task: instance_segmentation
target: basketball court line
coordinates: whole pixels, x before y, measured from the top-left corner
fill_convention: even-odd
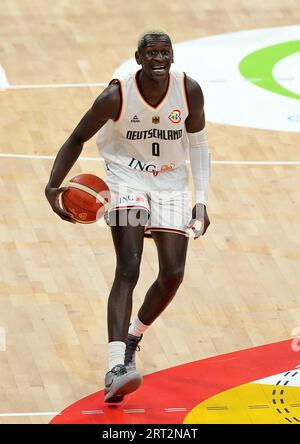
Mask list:
[[[20,417],[41,416],[57,416],[63,414],[60,412],[25,412],[21,413],[0,413],[0,417]],[[188,409],[184,407],[172,408],[168,408],[166,407],[162,409],[167,413],[186,412]],[[82,410],[81,413],[83,415],[101,415],[105,413],[104,411],[99,409],[100,410]],[[122,409],[125,414],[142,413],[146,413],[146,410],[142,408],[128,409]],[[270,405],[249,405],[247,409],[266,408],[270,408]],[[228,409],[228,406],[212,406],[207,409],[212,410]],[[300,407],[300,404],[287,404],[288,406],[295,407]]]
[[[22,413],[0,413],[0,418],[3,417],[18,417],[39,416],[54,416],[61,415],[61,412],[24,412]],[[187,408],[183,407],[175,407],[169,408],[165,407],[164,410],[165,412],[170,413],[183,412],[187,411]],[[104,414],[104,410],[82,410],[81,413],[83,415],[87,415]],[[146,413],[146,410],[142,408],[140,409],[136,408],[134,409],[123,409],[123,412],[127,414],[134,413]]]
[[[40,84],[9,84],[4,87],[0,88],[0,91],[10,90],[10,89],[14,90],[31,89],[40,89],[63,88],[77,88],[100,87],[107,87],[109,82],[91,82],[89,83],[62,83]],[[228,78],[212,79],[203,80],[202,83],[209,82],[227,82],[234,81],[234,79]],[[292,76],[294,77],[278,77],[278,80],[284,81],[286,82],[291,81],[295,81],[298,77]],[[264,79],[260,78],[245,78],[246,80],[251,82],[258,83],[263,82]]]
[[[212,160],[211,162],[212,164],[227,165],[260,165],[277,166],[275,165],[282,166],[282,165],[289,166],[296,166],[300,165],[300,161],[244,161],[228,160],[230,161],[222,160],[223,161]],[[38,155],[24,154],[4,153],[0,153],[0,158],[5,158],[28,159],[39,159],[54,160],[56,156],[52,155]],[[86,156],[82,156],[77,160],[90,161],[99,161],[103,162],[105,160],[100,157]],[[190,162],[189,160],[185,161],[189,164]]]
[[[27,413],[0,413],[0,417],[19,417],[36,416],[47,416],[60,415],[60,412],[31,412]]]
[[[108,83],[98,82],[95,82],[91,83],[61,83],[54,84],[56,83],[50,84],[21,84],[9,85],[3,88],[0,88],[2,90],[7,90],[14,89],[12,90],[25,89],[39,89],[60,88],[78,88],[99,87],[105,87],[109,84]]]

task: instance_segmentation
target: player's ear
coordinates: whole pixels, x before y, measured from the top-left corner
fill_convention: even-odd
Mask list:
[[[138,51],[136,51],[135,54],[135,59],[138,65],[141,65],[141,59],[140,55]]]

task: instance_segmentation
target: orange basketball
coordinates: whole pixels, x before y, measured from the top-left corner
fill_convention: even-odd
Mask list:
[[[63,192],[61,198],[63,207],[72,214],[75,220],[80,223],[93,223],[103,216],[107,208],[110,201],[110,192],[106,183],[100,178],[92,174],[80,174],[71,179],[68,185],[68,189]]]

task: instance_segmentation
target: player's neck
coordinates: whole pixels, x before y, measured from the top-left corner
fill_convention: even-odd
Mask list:
[[[143,70],[138,72],[137,79],[138,85],[142,92],[149,102],[157,101],[166,94],[168,88],[169,82],[169,78],[170,74],[165,78],[161,79],[153,79],[148,76]]]

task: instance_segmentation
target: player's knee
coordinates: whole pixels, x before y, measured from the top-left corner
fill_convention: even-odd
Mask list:
[[[120,279],[124,280],[130,284],[135,285],[138,279],[139,275],[140,264],[141,258],[140,254],[136,253],[134,253],[125,261],[118,261],[116,271],[116,277]]]
[[[168,287],[169,288],[177,288],[182,283],[184,275],[184,269],[181,267],[172,267],[174,268],[169,268],[161,270],[160,275],[160,279],[164,285]]]

